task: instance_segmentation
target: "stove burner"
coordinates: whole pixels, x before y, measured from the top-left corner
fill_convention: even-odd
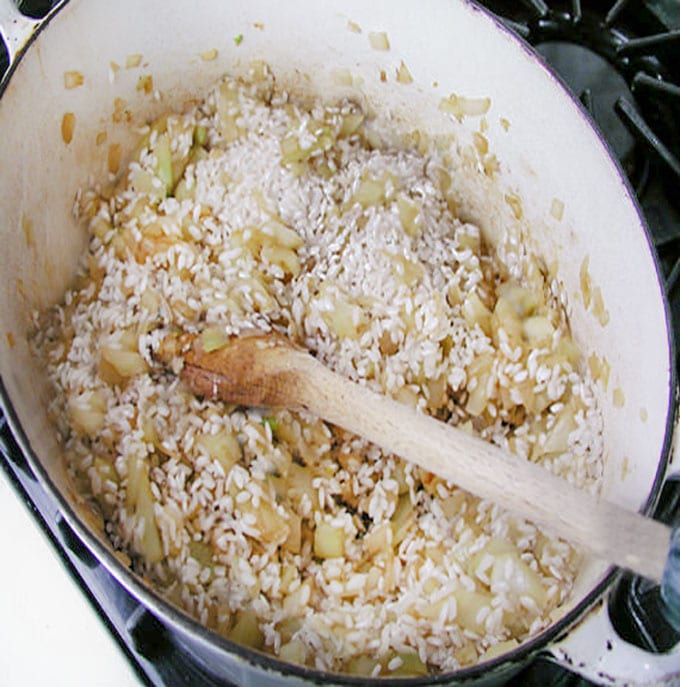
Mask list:
[[[680,30],[659,30],[652,22],[652,14],[643,21],[640,6],[649,4],[619,0],[607,11],[606,3],[592,2],[584,11],[579,0],[547,4],[544,0],[523,0],[524,10],[514,12],[507,24],[535,47],[588,109],[638,193],[642,193],[648,176],[648,164],[656,157],[680,180],[680,163],[677,156],[670,151],[680,147],[680,131],[674,106],[679,104],[680,88],[671,81],[680,76],[671,72],[678,65],[671,53],[680,47]],[[632,23],[626,8],[633,4],[638,8]],[[487,4],[493,10],[501,3],[492,1]],[[649,35],[640,36],[641,31],[655,31]]]
[[[585,6],[578,0],[488,0],[482,3],[508,26],[536,49],[589,111],[634,188],[646,219],[665,279],[666,290],[674,317],[675,340],[680,342],[680,197],[677,190],[680,179],[680,3],[674,0],[592,0]]]
[[[550,40],[536,44],[537,50],[563,79],[572,92],[578,95],[600,128],[605,134],[610,147],[637,190],[642,189],[644,177],[645,157],[637,151],[637,141],[617,114],[615,108],[617,101],[621,99],[632,100],[633,96],[625,79],[610,62],[596,52],[585,46],[561,40],[556,41]]]

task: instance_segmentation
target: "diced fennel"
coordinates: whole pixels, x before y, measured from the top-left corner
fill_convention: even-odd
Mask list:
[[[147,372],[147,364],[143,357],[136,351],[125,350],[112,346],[103,346],[100,353],[100,360],[110,365],[114,372],[124,379]],[[100,373],[103,370],[100,364]]]
[[[411,501],[409,492],[400,496],[397,502],[397,505],[391,519],[392,537],[392,545],[396,547],[400,544],[407,535],[410,528],[414,525],[416,516],[415,509]]]
[[[396,654],[396,658],[400,659],[401,663],[397,668],[388,672],[390,676],[401,677],[424,676],[429,674],[427,667],[421,660],[418,654],[414,651],[401,651]]]
[[[223,326],[214,325],[206,327],[201,333],[199,338],[202,350],[208,353],[219,349],[225,346],[229,342],[230,338]]]
[[[460,586],[453,594],[456,600],[456,621],[459,626],[482,636],[486,634],[485,629],[482,610],[487,607],[491,611],[492,595],[476,591],[470,591]]]
[[[173,186],[173,164],[170,146],[170,142],[167,132],[159,135],[154,146],[153,151],[157,160],[155,172],[163,185],[166,196],[171,193]]]
[[[151,563],[155,563],[163,560],[163,548],[154,513],[155,500],[152,493],[148,473],[148,465],[146,461],[130,453],[127,462],[127,481],[126,500],[127,506],[133,513],[135,518],[143,521],[143,529],[140,536],[134,542],[138,553]]]
[[[366,315],[363,310],[359,305],[346,301],[338,297],[333,304],[332,310],[322,312],[322,317],[332,332],[342,339],[350,339],[354,340],[358,339],[368,322]]]
[[[420,211],[417,205],[401,194],[397,196],[396,203],[401,223],[404,230],[408,235],[414,238],[418,236],[420,228]]]
[[[359,655],[351,658],[346,662],[344,670],[347,674],[364,677],[371,677],[375,668],[378,663],[374,658],[364,655]]]
[[[546,601],[546,592],[537,573],[528,566],[519,556],[517,552],[498,555],[495,560],[491,572],[491,578],[492,590],[494,585],[501,582],[509,588],[506,593],[518,599],[524,595],[531,597],[536,603],[539,609]]]
[[[75,429],[85,435],[94,438],[102,428],[105,420],[107,404],[106,397],[103,391],[99,391],[87,392],[74,397],[69,402],[67,408],[70,420]]]
[[[213,553],[211,547],[207,542],[191,540],[188,547],[190,555],[202,566],[212,566],[212,557]]]
[[[382,523],[374,528],[364,536],[363,541],[364,549],[369,556],[373,556],[378,554],[386,552],[392,548],[393,531],[391,526],[386,523]]]
[[[195,144],[199,146],[204,146],[207,141],[207,131],[206,127],[202,126],[196,126],[194,130],[194,134],[193,139]]]
[[[237,611],[235,615],[235,622],[231,629],[226,633],[228,638],[237,643],[246,646],[257,649],[263,648],[265,638],[263,633],[259,626],[257,616],[254,610],[248,609]]]
[[[345,535],[344,531],[323,521],[317,524],[314,533],[314,541],[313,545],[314,555],[319,558],[326,559],[335,558],[343,556],[345,551]]]
[[[479,296],[475,290],[468,295],[463,304],[462,311],[463,316],[470,326],[478,325],[485,334],[490,335],[492,330],[491,323],[491,313]]]
[[[299,640],[292,640],[286,644],[282,644],[279,652],[279,656],[282,660],[303,665],[305,664],[307,657],[307,650],[304,643]]]
[[[200,434],[195,443],[208,454],[210,458],[218,462],[224,471],[225,475],[229,473],[234,465],[241,459],[242,454],[242,450],[237,438],[232,432],[227,429],[223,429],[214,434],[210,433]]]

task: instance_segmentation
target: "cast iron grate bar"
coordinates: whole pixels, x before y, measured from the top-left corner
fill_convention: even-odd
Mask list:
[[[523,23],[514,21],[510,19],[503,17],[499,17],[502,23],[509,29],[527,41],[529,38],[531,33],[529,28]]]
[[[593,99],[592,90],[589,88],[585,88],[581,93],[579,97],[581,102],[588,112],[592,115],[594,111]]]
[[[662,96],[670,96],[671,98],[680,98],[680,86],[668,82],[659,78],[655,78],[644,72],[638,72],[634,77],[632,82],[634,87],[640,87],[652,91],[656,94]]]
[[[665,286],[666,292],[669,298],[674,291],[680,279],[680,257],[678,257],[666,281]]]
[[[624,98],[619,98],[616,102],[615,108],[624,123],[629,129],[634,136],[648,147],[652,151],[665,163],[676,176],[680,179],[680,162],[658,137],[630,101]]]
[[[41,18],[45,17],[52,7],[56,4],[55,0],[20,0],[16,3],[20,12],[25,15],[34,18]]]
[[[680,86],[668,81],[655,60],[654,53],[664,47],[680,45],[680,29],[668,30],[637,38],[610,27],[624,11],[642,11],[644,4],[639,0],[616,0],[601,21],[593,21],[592,11],[588,6],[588,15],[583,15],[582,0],[570,0],[567,12],[554,11],[544,0],[522,0],[522,4],[532,8],[540,15],[539,20],[515,21],[510,10],[500,17],[505,25],[534,46],[554,40],[571,42],[579,42],[583,39],[575,25],[585,26],[586,36],[598,26],[599,30],[611,34],[608,40],[593,45],[592,49],[604,56],[610,64],[614,64],[627,83],[631,95],[638,95],[645,100],[642,110],[636,109],[623,93],[614,108],[619,118],[637,141],[664,162],[676,176],[680,177],[680,162],[647,121],[655,104],[652,97],[661,97],[673,107],[680,96]],[[576,92],[587,111],[597,119],[597,102],[600,95],[588,87]],[[628,171],[633,185],[640,193],[643,187],[639,179],[635,181],[633,172]]]
[[[614,23],[621,13],[630,2],[632,0],[617,0],[605,16],[604,25],[608,27]]]
[[[631,38],[617,47],[616,51],[618,56],[623,56],[640,55],[654,49],[669,45],[680,40],[680,29],[678,29],[639,38]]]
[[[534,10],[541,18],[545,17],[549,13],[549,8],[547,4],[544,0],[521,0],[523,4]]]

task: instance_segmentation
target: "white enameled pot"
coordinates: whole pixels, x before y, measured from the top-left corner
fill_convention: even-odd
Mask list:
[[[264,59],[291,90],[311,90],[332,98],[348,94],[346,79],[337,79],[339,69],[354,76],[354,96],[392,111],[405,129],[416,128],[435,134],[455,134],[463,144],[480,125],[480,117],[468,116],[459,121],[437,109],[442,98],[453,93],[470,98],[490,98],[485,135],[501,169],[492,179],[477,169],[465,169],[455,181],[467,190],[461,213],[477,222],[491,241],[507,226],[520,227],[548,264],[557,261],[575,337],[585,352],[607,360],[611,368],[608,389],[599,391],[605,424],[606,466],[604,493],[608,499],[634,510],[650,510],[669,468],[675,390],[670,337],[663,290],[650,243],[627,183],[583,111],[530,49],[469,0],[325,0],[248,0],[184,0],[73,0],[61,4],[41,23],[23,18],[10,0],[0,0],[0,24],[12,59],[0,100],[0,210],[2,238],[0,277],[4,292],[0,307],[0,367],[4,412],[38,479],[55,498],[67,521],[111,573],[158,616],[173,626],[211,670],[238,684],[361,683],[365,681],[299,669],[237,646],[205,630],[161,599],[113,555],[97,519],[80,503],[67,477],[46,409],[49,394],[44,377],[27,344],[32,312],[60,300],[88,239],[71,214],[75,193],[92,178],[106,178],[109,146],[120,144],[125,155],[133,143],[129,123],[112,121],[116,98],[123,99],[135,125],[202,94],[226,71],[237,72],[254,59]],[[438,684],[503,681],[539,651],[599,682],[653,684],[680,675],[680,648],[666,656],[650,656],[623,643],[612,630],[603,601],[615,575],[605,564],[587,560],[577,582],[573,604],[554,625],[521,647],[477,667],[433,679]],[[599,287],[608,318],[584,305],[580,278],[585,259],[594,289]],[[76,116],[73,140],[65,145],[60,126],[65,112]],[[384,30],[391,46],[387,51],[372,50],[367,34]],[[152,74],[155,98],[135,88],[141,74]],[[140,69],[111,69],[134,53],[143,55]],[[403,60],[415,80],[409,85],[398,83],[394,75]],[[64,75],[73,70],[83,75],[81,87],[65,89]],[[200,54],[216,48],[217,60],[203,60]],[[106,131],[106,142],[96,146],[97,134]],[[347,28],[350,21],[362,28],[361,34]]]

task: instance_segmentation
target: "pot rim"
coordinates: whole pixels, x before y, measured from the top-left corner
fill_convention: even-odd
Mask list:
[[[550,644],[561,639],[598,604],[619,575],[619,569],[612,565],[597,584],[561,618],[536,635],[524,641],[518,646],[494,658],[454,671],[421,677],[387,677],[367,678],[323,671],[282,661],[275,656],[237,644],[209,629],[191,616],[170,603],[144,582],[93,535],[55,484],[32,448],[15,412],[3,381],[0,376],[0,408],[17,443],[41,487],[54,499],[61,514],[72,529],[108,572],[134,597],[156,616],[177,626],[193,640],[236,656],[255,668],[293,678],[297,677],[316,684],[328,684],[328,677],[336,685],[355,685],[378,684],[386,686],[415,687],[472,681],[513,664],[519,669],[543,650],[547,650]],[[568,96],[577,109],[578,114],[597,137],[632,203],[646,240],[661,291],[666,294],[661,264],[655,250],[649,227],[628,178],[590,114],[564,81],[532,46],[476,0],[460,0],[472,11],[480,12],[534,61],[551,81]],[[639,513],[650,514],[658,499],[670,461],[674,429],[679,402],[677,391],[676,350],[669,303],[666,295],[662,300],[670,367],[666,423],[661,456],[649,494]],[[0,99],[4,93],[18,65],[37,38],[72,0],[61,0],[44,19],[36,21],[36,29],[18,52],[0,82]]]

